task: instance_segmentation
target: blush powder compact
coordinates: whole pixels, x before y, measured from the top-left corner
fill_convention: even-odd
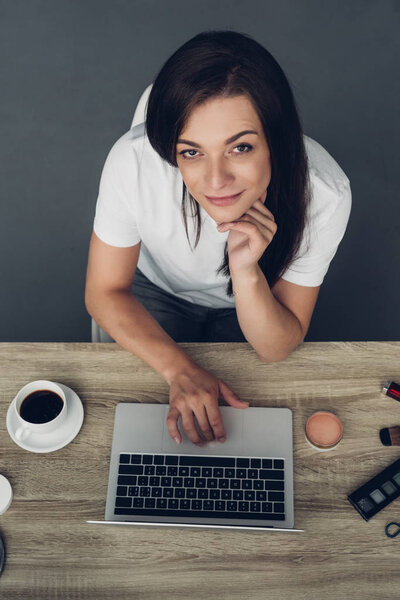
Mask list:
[[[319,451],[327,451],[336,448],[343,436],[343,425],[336,415],[327,411],[318,411],[311,415],[306,422],[305,433],[306,439],[310,446]]]

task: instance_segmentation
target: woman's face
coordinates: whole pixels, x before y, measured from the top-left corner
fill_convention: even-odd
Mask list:
[[[244,95],[228,98],[213,98],[194,108],[177,142],[177,163],[188,191],[216,223],[233,221],[239,219],[267,189],[271,178],[270,154],[261,123],[251,101]],[[241,194],[236,198],[224,200],[223,197],[230,197],[237,194]]]

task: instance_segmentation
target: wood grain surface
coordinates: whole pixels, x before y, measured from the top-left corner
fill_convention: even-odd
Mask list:
[[[7,562],[0,580],[0,600],[61,600],[201,599],[336,600],[397,600],[400,596],[400,538],[388,539],[383,531],[387,522],[400,520],[400,498],[366,523],[347,501],[347,495],[400,456],[400,447],[384,447],[379,440],[379,429],[400,424],[400,403],[380,393],[387,378],[400,382],[400,342],[304,343],[283,362],[262,365],[248,343],[179,344],[204,368],[223,379],[242,399],[249,400],[252,406],[290,407],[293,411],[294,453],[295,525],[305,533],[228,531],[208,529],[112,527],[86,524],[86,519],[103,520],[104,515],[115,406],[120,402],[168,403],[168,384],[143,361],[113,344],[67,343],[0,343],[0,472],[10,480],[15,495],[10,509],[0,517],[0,529],[6,545]],[[78,392],[86,414],[80,434],[67,446],[49,454],[30,453],[14,443],[7,432],[6,416],[9,405],[22,385],[41,378],[63,383]],[[329,452],[316,452],[305,442],[304,429],[307,417],[320,408],[335,412],[344,424],[344,438],[337,448]]]

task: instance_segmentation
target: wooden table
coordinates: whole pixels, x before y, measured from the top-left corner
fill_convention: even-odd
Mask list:
[[[400,456],[400,448],[381,446],[379,428],[400,425],[400,404],[380,393],[386,379],[400,380],[400,342],[305,343],[282,363],[262,364],[248,344],[180,344],[200,365],[224,379],[241,398],[250,401],[253,406],[289,407],[293,410],[294,446],[295,527],[305,529],[304,533],[113,527],[86,524],[86,519],[103,520],[115,407],[118,402],[168,402],[168,387],[163,379],[139,359],[114,344],[66,343],[0,343],[1,394],[0,399],[0,472],[10,480],[15,495],[11,506],[0,518],[0,528],[7,547],[7,561],[0,583],[0,600],[29,599],[45,600],[160,599],[223,599],[314,600],[399,599],[400,595],[400,538],[388,539],[383,531],[387,522],[400,519],[400,499],[366,523],[349,503],[346,496]],[[85,408],[85,419],[79,435],[67,447],[49,454],[33,454],[14,444],[6,429],[6,410],[19,389],[28,382],[37,379],[56,380],[76,390]],[[308,416],[319,409],[333,410],[344,423],[344,439],[334,451],[318,453],[306,444],[303,427]]]

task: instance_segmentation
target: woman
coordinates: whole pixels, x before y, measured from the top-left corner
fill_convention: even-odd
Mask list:
[[[148,101],[146,121],[123,135],[112,147],[102,173],[89,255],[85,299],[88,312],[119,345],[143,359],[167,380],[170,387],[170,408],[167,420],[170,436],[179,444],[182,438],[177,423],[180,416],[187,436],[198,446],[209,440],[224,441],[226,436],[218,404],[220,394],[232,407],[247,408],[227,384],[195,363],[175,342],[192,341],[249,341],[262,362],[282,361],[302,342],[307,332],[321,283],[346,229],[351,205],[349,178],[323,147],[303,134],[291,89],[282,69],[268,51],[249,36],[231,31],[212,31],[199,34],[180,47],[164,64],[153,83]]]

